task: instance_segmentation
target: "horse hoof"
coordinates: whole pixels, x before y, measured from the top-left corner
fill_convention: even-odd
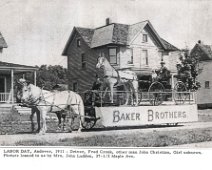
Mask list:
[[[61,128],[57,128],[56,131],[57,132],[61,132],[63,130]]]
[[[63,133],[72,133],[72,130],[63,130]]]
[[[45,131],[41,131],[40,130],[39,135],[45,135]]]

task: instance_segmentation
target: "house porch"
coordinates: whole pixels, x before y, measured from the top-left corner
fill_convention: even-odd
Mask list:
[[[36,86],[36,74],[37,68],[35,67],[22,65],[10,63],[0,62],[0,104],[5,103],[14,103],[16,102],[15,91],[15,81],[20,78],[24,78],[25,74],[31,72],[34,74],[34,82],[33,82]]]

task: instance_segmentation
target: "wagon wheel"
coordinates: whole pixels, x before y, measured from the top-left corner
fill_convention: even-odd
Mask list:
[[[97,119],[95,117],[95,109],[91,107],[89,108],[85,108],[85,115],[84,120],[83,122],[81,118],[82,127],[85,129],[90,129],[94,127],[96,123]]]
[[[173,90],[174,100],[176,104],[184,104],[187,94],[187,89],[184,83],[180,81],[178,81],[175,85]]]
[[[157,106],[161,104],[162,104],[162,103],[164,99],[164,94],[163,94],[165,89],[164,88],[163,84],[159,82],[155,81],[157,82],[153,82],[150,86],[148,90],[148,98],[151,105],[153,105]]]

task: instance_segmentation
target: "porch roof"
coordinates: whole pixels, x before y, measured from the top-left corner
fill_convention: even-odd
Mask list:
[[[4,62],[0,61],[0,70],[2,70],[9,71],[13,69],[13,70],[18,71],[25,72],[30,71],[34,71],[38,70],[38,68],[33,66],[29,66],[23,65],[12,63]]]

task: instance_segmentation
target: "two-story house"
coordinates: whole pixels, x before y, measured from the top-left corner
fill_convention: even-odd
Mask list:
[[[203,43],[200,41],[198,41],[198,42],[193,48],[190,53],[190,55],[194,57],[198,57],[199,61],[199,71],[198,80],[201,84],[201,86],[199,90],[197,92],[197,102],[198,106],[203,108],[212,107],[212,78],[210,74],[211,74],[212,62],[212,45],[207,45]]]
[[[177,48],[161,38],[148,20],[131,25],[112,23],[108,22],[111,20],[106,19],[106,25],[101,27],[92,29],[88,28],[74,27],[63,51],[62,55],[67,56],[69,74],[69,85],[72,90],[81,92],[86,90],[91,89],[92,84],[95,80],[96,74],[99,74],[99,70],[96,70],[97,57],[101,56],[105,56],[116,69],[129,69],[135,71],[139,79],[145,79],[151,75],[152,69],[156,69],[160,67],[160,61],[165,61],[166,65],[172,74],[176,73],[176,64],[179,58],[180,51]]]

